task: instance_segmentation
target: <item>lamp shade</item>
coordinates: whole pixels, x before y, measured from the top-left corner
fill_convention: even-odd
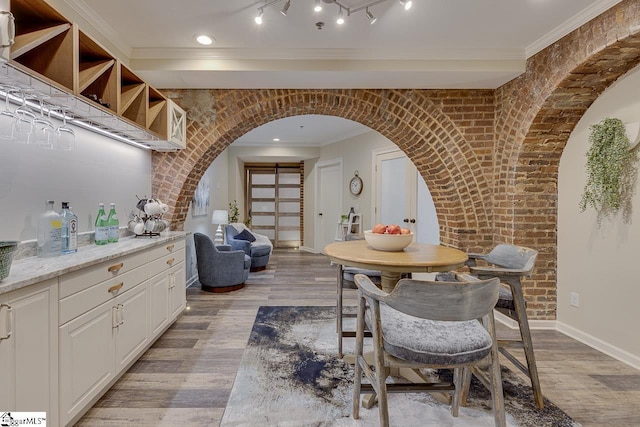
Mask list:
[[[212,224],[228,224],[228,211],[226,210],[215,210],[213,211],[212,220]]]

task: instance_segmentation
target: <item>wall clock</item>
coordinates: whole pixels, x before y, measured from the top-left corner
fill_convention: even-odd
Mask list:
[[[349,189],[352,194],[356,196],[357,196],[362,192],[363,186],[363,182],[359,175],[357,169],[354,174],[355,176],[350,180]]]

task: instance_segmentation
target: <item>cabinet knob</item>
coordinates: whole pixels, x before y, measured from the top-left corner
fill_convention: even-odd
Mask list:
[[[123,287],[124,284],[125,283],[121,282],[116,285],[112,286],[108,289],[108,292],[113,293],[117,292],[118,291]]]
[[[408,220],[410,219],[406,218],[402,220],[404,221],[403,222],[407,223],[410,221]]]
[[[124,263],[121,263],[113,265],[109,267],[108,268],[108,272],[115,273],[113,272],[117,273],[124,265]]]
[[[175,262],[175,258],[172,258],[168,260],[165,262],[169,265],[171,265]]]
[[[411,219],[410,221],[412,224],[417,222],[416,221],[415,219]]]
[[[167,250],[171,252],[173,249],[175,245],[173,244],[169,245],[166,248]]]
[[[12,334],[11,319],[11,314],[12,308],[10,305],[6,304],[0,304],[0,314],[2,310],[4,308],[6,308],[7,313],[5,327],[5,332],[4,336],[0,336],[0,341],[10,338]]]

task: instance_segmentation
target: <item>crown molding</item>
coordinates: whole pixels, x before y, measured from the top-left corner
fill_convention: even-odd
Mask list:
[[[529,45],[525,48],[526,58],[529,58],[544,49],[591,20],[614,6],[623,0],[599,0],[584,9],[579,13]]]
[[[96,32],[105,38],[114,46],[129,58],[132,53],[132,47],[122,39],[117,31],[115,30],[91,8],[86,3],[84,0],[62,0],[66,6],[88,23]]]
[[[216,48],[133,48],[131,54],[130,60],[160,59],[205,60],[346,60],[409,60],[414,61],[437,60],[506,61],[522,60],[526,59],[524,51],[519,49],[363,49],[341,48],[321,48],[309,49],[305,48],[285,49]]]

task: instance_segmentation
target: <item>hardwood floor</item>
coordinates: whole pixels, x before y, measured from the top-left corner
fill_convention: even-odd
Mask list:
[[[335,271],[325,256],[290,250],[275,250],[267,269],[250,275],[246,288],[227,294],[204,293],[195,285],[187,290],[187,309],[178,320],[81,419],[77,425],[150,426],[168,425],[195,426],[217,426],[222,417],[258,307],[264,305],[335,305]],[[640,426],[640,372],[556,331],[532,331],[543,394],[584,426]],[[345,293],[345,304],[354,304],[355,291]],[[500,333],[509,335],[518,333],[501,326]],[[510,365],[506,360],[500,359],[503,364]]]

